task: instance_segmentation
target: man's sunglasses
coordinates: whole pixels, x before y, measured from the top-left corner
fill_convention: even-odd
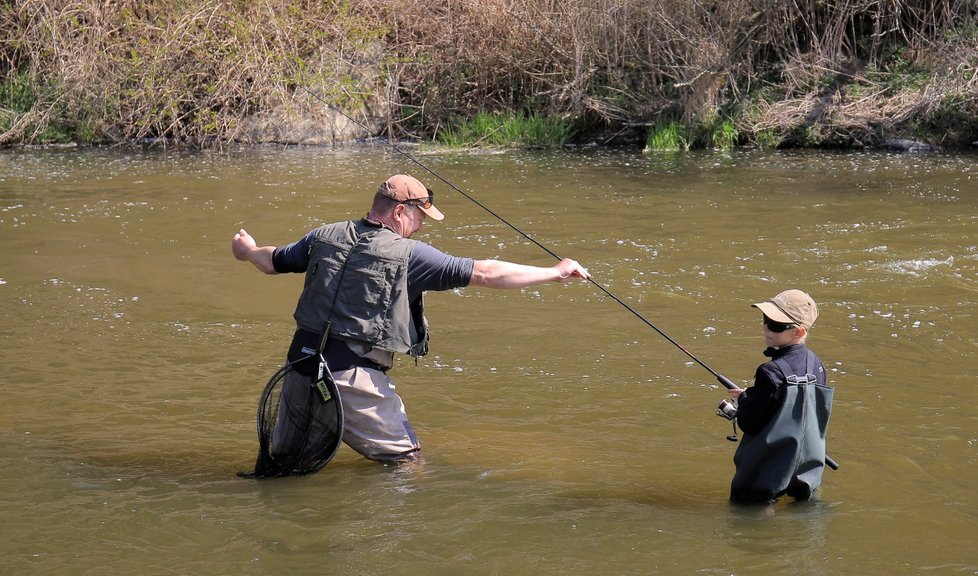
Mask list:
[[[434,203],[434,192],[429,189],[427,189],[428,196],[420,198],[412,198],[405,200],[400,203],[405,204],[409,204],[418,206],[424,208],[431,208]]]
[[[777,333],[781,333],[793,328],[797,327],[797,323],[785,323],[777,322],[772,320],[766,316],[763,316],[763,322],[765,327],[772,332]]]

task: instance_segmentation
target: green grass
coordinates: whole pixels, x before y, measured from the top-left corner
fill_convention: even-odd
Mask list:
[[[685,126],[675,121],[670,121],[666,122],[660,122],[655,125],[648,135],[645,148],[645,152],[656,151],[682,151],[689,150],[692,144],[692,141],[689,129]]]
[[[729,119],[722,119],[718,116],[713,119],[693,126],[689,126],[673,120],[659,122],[653,128],[648,135],[645,148],[645,152],[658,151],[686,151],[693,148],[708,148],[728,150],[736,146],[740,138],[740,133],[733,121]]]
[[[35,93],[26,76],[21,74],[13,74],[6,79],[0,86],[0,108],[7,112],[16,112],[21,113],[29,111],[36,99]]]
[[[458,148],[486,146],[516,148],[554,148],[563,146],[570,138],[572,130],[568,124],[556,118],[522,114],[501,114],[481,112],[472,118],[462,122],[457,127],[444,129],[437,134],[436,140],[445,146]]]
[[[728,119],[724,119],[713,124],[709,138],[713,148],[728,150],[736,146],[740,136],[739,131],[733,121]]]
[[[781,145],[783,138],[773,129],[764,129],[755,132],[753,136],[756,144],[763,149],[767,149],[771,150],[776,149]]]
[[[26,74],[11,74],[0,85],[0,134],[12,129],[23,115],[30,113],[43,97],[44,88],[38,88]],[[72,121],[63,106],[54,106],[49,117],[40,124],[29,124],[23,132],[29,136],[24,141],[44,144],[78,142],[89,143],[98,140],[93,127],[77,118]]]

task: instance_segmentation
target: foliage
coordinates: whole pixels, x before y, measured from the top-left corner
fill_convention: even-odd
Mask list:
[[[15,73],[10,75],[0,83],[0,133],[18,132],[30,135],[31,139],[47,143],[68,143],[72,142],[91,143],[98,140],[85,114],[76,115],[71,113],[63,102],[57,102],[54,106],[41,108],[43,115],[37,113],[36,104],[49,98],[48,94],[56,93],[56,89],[35,85],[26,75]]]
[[[480,112],[471,119],[460,122],[456,127],[443,129],[436,138],[443,144],[454,147],[495,146],[503,147],[546,148],[562,147],[568,141],[570,134],[570,127],[559,119],[542,117],[520,113],[515,114],[495,114]]]
[[[669,121],[657,123],[650,132],[646,144],[645,151],[684,151],[689,149],[692,144],[688,129],[677,121]]]
[[[978,94],[964,95],[960,93],[943,98],[931,111],[921,115],[912,122],[913,133],[924,135],[924,138],[937,144],[943,144],[948,141],[978,141]]]
[[[650,146],[723,147],[749,142],[767,145],[870,144],[883,133],[917,129],[924,114],[928,132],[941,129],[932,123],[961,119],[938,111],[943,101],[975,94],[978,0],[866,0],[858,2],[790,0],[759,5],[753,0],[706,2],[699,0],[433,0],[427,3],[392,0],[253,0],[249,2],[202,2],[198,0],[151,0],[119,2],[96,0],[12,0],[0,3],[0,81],[5,99],[0,112],[0,144],[64,139],[136,142],[148,139],[197,145],[248,139],[255,117],[293,123],[310,115],[310,99],[297,98],[297,89],[307,87],[347,113],[378,119],[390,135],[477,142],[491,133],[463,137],[466,122],[482,123],[479,114],[526,112],[519,122],[535,126],[536,135],[508,134],[505,126],[487,128],[512,145],[547,145],[571,137],[569,125],[597,126],[616,132],[621,126],[657,124]]]
[[[200,2],[184,0],[108,3],[97,0],[36,0],[0,4],[0,62],[8,62],[8,80],[15,69],[36,91],[28,113],[43,125],[71,124],[93,116],[100,119],[73,133],[87,133],[110,141],[137,142],[147,139],[198,144],[214,141],[229,141],[242,136],[246,119],[272,110],[295,114],[294,86],[331,86],[336,99],[356,102],[379,91],[372,79],[359,76],[360,63],[376,55],[369,47],[378,41],[383,29],[362,27],[360,17],[352,17],[347,2],[316,3],[313,11],[305,0],[257,0],[253,2]],[[42,131],[29,129],[23,122],[0,133],[0,143],[46,141]],[[36,90],[47,85],[58,90]]]
[[[675,120],[661,121],[655,124],[648,134],[645,148],[645,152],[656,151],[684,151],[693,148],[711,148],[725,150],[735,147],[740,139],[739,130],[732,120],[717,116],[694,125],[686,125]]]

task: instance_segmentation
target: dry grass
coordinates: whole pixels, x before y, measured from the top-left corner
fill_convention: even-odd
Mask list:
[[[657,0],[236,0],[22,0],[0,3],[0,79],[26,78],[34,90],[27,102],[0,102],[0,144],[41,140],[47,127],[55,123],[112,143],[158,138],[194,144],[268,138],[269,127],[321,123],[327,118],[310,114],[318,105],[296,95],[296,86],[307,86],[337,105],[396,136],[427,137],[479,112],[533,113],[616,129],[629,124],[649,124],[665,116],[691,124],[711,121],[719,115],[735,118],[741,135],[769,134],[782,143],[860,145],[942,109],[950,100],[978,114],[976,101],[975,22],[978,0],[788,0]],[[900,83],[911,74],[893,67],[909,63],[923,67],[921,83]],[[300,137],[281,132],[283,141]]]
[[[144,138],[164,138],[174,142],[230,141],[241,137],[250,117],[271,111],[294,114],[294,86],[315,80],[342,88],[348,100],[362,97],[359,70],[372,68],[373,62],[361,63],[377,51],[372,49],[383,30],[361,28],[359,18],[332,4],[260,0],[239,2],[164,0],[152,2],[56,1],[22,1],[0,9],[0,25],[9,39],[2,47],[8,69],[28,74],[39,89],[37,103],[0,138],[0,142],[32,139],[26,131],[43,114],[88,121],[101,138],[113,141],[138,141]],[[376,86],[366,85],[366,94],[374,95]],[[314,4],[320,9],[306,12],[306,4]]]

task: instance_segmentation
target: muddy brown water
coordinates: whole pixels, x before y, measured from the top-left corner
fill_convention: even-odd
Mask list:
[[[842,469],[827,472],[817,502],[778,505],[769,513],[729,506],[726,495],[733,471],[729,424],[713,413],[724,392],[708,372],[588,281],[510,291],[471,289],[428,295],[433,353],[418,364],[400,358],[393,372],[427,456],[421,468],[384,468],[343,448],[324,471],[308,477],[259,482],[238,479],[255,452],[254,410],[262,385],[284,356],[301,276],[266,276],[230,257],[229,238],[243,226],[265,244],[289,243],[320,223],[361,216],[379,182],[394,172],[412,171],[432,186],[446,220],[428,224],[418,237],[452,254],[549,265],[553,258],[461,195],[380,146],[345,148],[277,148],[209,153],[25,150],[0,153],[0,347],[5,395],[0,405],[0,552],[4,574],[698,574],[978,574],[978,362],[978,167],[975,156],[757,152],[646,155],[614,151],[417,154],[419,160],[555,252],[582,261],[601,284],[719,373],[745,384],[763,358],[760,316],[749,304],[791,286],[811,291],[822,311],[809,343],[823,357],[837,391],[828,447]]]

